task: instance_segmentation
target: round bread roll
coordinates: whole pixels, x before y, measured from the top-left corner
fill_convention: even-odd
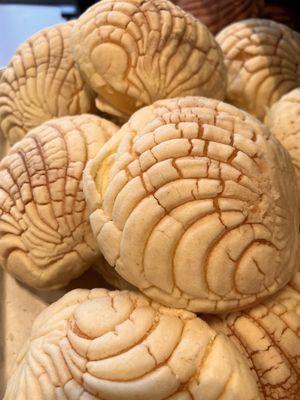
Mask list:
[[[123,278],[157,301],[167,305],[199,312],[219,312],[239,309],[255,303],[277,291],[291,279],[297,259],[299,217],[295,174],[288,153],[260,122],[245,112],[220,101],[197,97],[187,97],[159,101],[138,111],[102,149],[96,157],[88,163],[84,173],[84,191],[90,214],[90,222],[102,254]]]
[[[65,23],[47,28],[35,34],[19,47],[3,73],[0,83],[0,128],[11,144],[19,140],[31,129],[52,118],[89,112],[95,109],[94,102],[94,96],[81,77],[73,59],[70,43],[70,34],[75,21]]]
[[[216,39],[223,50],[225,63],[228,73],[227,98],[231,103],[248,111],[263,120],[268,108],[284,94],[300,85],[300,34],[283,25],[270,20],[256,19],[249,19],[228,26],[217,35]]]
[[[173,0],[172,2],[193,15],[206,25],[213,34],[218,33],[223,28],[233,22],[244,19],[261,16],[263,12],[264,4],[263,6],[264,0],[217,0],[219,1],[211,0]]]
[[[266,116],[265,121],[270,130],[279,140],[288,151],[292,159],[293,164],[295,168],[297,179],[299,199],[300,199],[300,88],[297,88],[285,95],[277,102],[272,106]]]
[[[300,399],[300,365],[299,361],[300,355],[300,273],[294,278],[294,284],[286,287],[276,296],[249,310],[224,316],[209,318],[209,323],[216,331],[227,334],[238,348],[247,358],[251,369],[255,375],[263,400],[285,399],[296,400]]]
[[[82,190],[82,173],[87,161],[96,155],[105,142],[118,129],[113,123],[92,115],[84,114],[80,116],[66,117],[49,121],[31,131],[19,142],[15,144],[0,164],[0,264],[17,279],[33,287],[41,289],[52,289],[64,286],[72,279],[82,274],[100,255],[88,221],[88,214]]]
[[[84,78],[97,94],[96,106],[102,111],[126,118],[139,108],[152,103],[158,99],[189,95],[200,95],[221,99],[225,96],[226,77],[222,53],[214,38],[203,24],[167,0],[103,0],[90,8],[77,20],[72,33],[72,41],[75,58]]]
[[[69,293],[41,313],[34,323],[29,342],[19,356],[13,373],[8,384],[4,400],[73,400],[77,399],[88,400],[217,400],[221,399],[240,400],[260,400],[259,393],[253,376],[244,358],[225,335],[216,333],[204,322],[191,313],[180,310],[168,309],[150,301],[141,295],[129,292],[110,292],[104,289],[84,290],[79,289]]]

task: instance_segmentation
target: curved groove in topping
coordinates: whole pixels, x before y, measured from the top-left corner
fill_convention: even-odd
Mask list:
[[[287,152],[258,120],[232,106],[215,100],[195,97],[159,101],[135,113],[129,121],[87,166],[84,176],[84,189],[87,200],[92,228],[102,254],[119,275],[152,298],[165,304],[198,312],[217,312],[244,308],[276,292],[289,281],[296,267],[298,242],[298,221],[296,184],[290,185],[291,179],[295,184],[295,175]]]

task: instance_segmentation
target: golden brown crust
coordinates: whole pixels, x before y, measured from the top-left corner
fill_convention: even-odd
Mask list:
[[[20,280],[36,288],[54,288],[63,286],[82,273],[100,256],[89,225],[87,211],[82,189],[82,175],[86,162],[94,156],[117,129],[115,125],[108,121],[92,115],[84,114],[79,116],[65,117],[49,121],[31,131],[20,141],[13,146],[6,157],[0,162],[0,262],[7,271]]]
[[[294,279],[294,285],[289,285],[274,297],[249,310],[224,316],[208,319],[209,324],[218,331],[228,335],[242,353],[246,355],[251,369],[256,376],[257,382],[264,400],[298,400],[300,395],[300,365],[299,361],[300,355],[300,285],[295,284],[300,282],[300,272]]]
[[[28,343],[20,354],[3,400],[59,400],[63,399],[108,400],[201,400],[205,399],[218,400],[223,397],[232,400],[259,400],[259,394],[253,377],[244,359],[224,335],[217,335],[208,325],[191,313],[181,310],[174,310],[163,307],[138,294],[130,292],[110,292],[104,289],[72,291],[44,311],[36,320]]]
[[[221,31],[216,38],[224,53],[224,58],[228,73],[227,98],[231,103],[263,119],[269,107],[283,95],[296,87],[300,85],[300,34],[283,25],[270,20],[258,19],[249,19],[232,24]]]
[[[265,119],[265,123],[271,131],[288,151],[290,155],[296,172],[298,189],[298,195],[300,200],[300,88],[297,88],[280,98],[278,102],[274,103],[268,112]]]
[[[76,61],[85,79],[97,94],[97,105],[100,110],[124,117],[128,117],[139,108],[158,99],[188,95],[200,95],[222,99],[225,93],[226,79],[222,53],[214,38],[205,26],[167,0],[137,0],[115,1],[106,0],[97,3],[86,11],[78,20],[72,34],[72,42]]]
[[[195,97],[159,101],[135,113],[126,125],[104,146],[95,159],[88,163],[84,175],[84,190],[89,208],[91,225],[103,255],[122,277],[154,299],[168,305],[200,312],[215,312],[234,310],[253,304],[277,291],[289,281],[296,267],[299,223],[295,175],[287,152],[260,122],[246,113],[220,101]]]
[[[70,34],[75,21],[71,21],[66,23],[46,28],[26,40],[17,50],[3,73],[0,83],[0,128],[11,144],[21,139],[31,129],[52,118],[89,112],[94,110],[94,96],[81,77],[75,64],[70,46]]]

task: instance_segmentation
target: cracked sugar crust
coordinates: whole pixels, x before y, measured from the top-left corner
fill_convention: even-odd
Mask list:
[[[65,23],[47,28],[37,33],[31,37],[18,48],[4,72],[0,81],[0,128],[11,144],[23,138],[27,131],[52,118],[89,112],[94,111],[94,96],[81,77],[79,72],[75,65],[70,46],[70,34],[75,21]]]
[[[211,0],[173,0],[172,2],[198,18],[204,25],[206,25],[213,34],[217,34],[224,27],[235,21],[261,16],[263,12],[263,1],[257,0],[217,0],[219,1]]]
[[[83,76],[97,95],[97,107],[102,111],[125,117],[129,116],[140,107],[151,104],[157,99],[191,95],[200,95],[221,99],[225,96],[226,76],[222,53],[217,43],[206,27],[189,14],[167,0],[139,0],[111,1],[105,0],[94,5],[83,14],[75,25],[71,37],[75,58]]]
[[[235,310],[251,305],[276,292],[290,280],[296,266],[297,258],[299,217],[297,204],[296,179],[288,153],[260,122],[245,112],[220,101],[197,97],[188,97],[160,101],[135,113],[131,118],[87,166],[84,173],[84,191],[89,209],[91,226],[102,254],[123,278],[157,301],[167,305],[199,312],[218,312]]]
[[[246,361],[225,335],[216,333],[204,322],[191,313],[185,311],[166,308],[138,294],[131,292],[110,292],[104,289],[82,290],[78,289],[69,293],[46,309],[34,322],[32,332],[28,342],[19,356],[8,384],[4,400],[62,400],[201,400],[205,399],[216,400],[260,400],[257,387]]]
[[[298,194],[300,199],[300,88],[297,88],[285,95],[271,107],[266,116],[265,122],[271,131],[288,151],[291,157],[296,172],[298,188]]]
[[[255,115],[262,120],[270,106],[286,93],[300,85],[300,34],[283,25],[270,20],[256,19],[249,19],[231,25],[221,31],[216,38],[224,54],[224,58],[228,73],[227,98],[231,103]]]
[[[298,400],[300,395],[300,275],[298,271],[293,283],[288,285],[276,296],[249,310],[218,317],[213,317],[208,320],[209,325],[218,332],[226,334],[243,354],[247,357],[249,365],[255,375],[263,400]]]
[[[84,114],[80,116],[66,117],[49,121],[29,132],[22,140],[15,144],[0,164],[0,264],[13,276],[31,286],[42,289],[50,289],[64,286],[72,279],[80,275],[100,256],[88,222],[88,215],[82,189],[82,173],[87,161],[96,155],[105,142],[118,129],[113,123],[92,115]]]

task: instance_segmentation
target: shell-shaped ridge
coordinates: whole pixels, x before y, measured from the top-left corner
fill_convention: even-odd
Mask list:
[[[91,225],[102,254],[123,278],[140,289],[150,297],[167,305],[203,312],[216,312],[242,308],[274,293],[289,281],[296,266],[298,239],[298,226],[297,197],[294,173],[289,157],[286,151],[259,121],[240,110],[216,100],[192,97],[160,101],[135,113],[129,121],[87,166],[84,176],[84,189],[90,212]]]
[[[298,194],[300,199],[300,120],[300,88],[296,88],[280,98],[277,102],[272,105],[267,114],[265,119],[265,123],[271,131],[288,151],[291,157],[295,170],[297,178]]]
[[[70,45],[70,35],[75,21],[71,21],[66,23],[46,28],[32,36],[19,47],[2,75],[0,82],[0,128],[11,144],[21,139],[31,129],[50,119],[67,115],[72,115],[90,112],[94,109],[94,96],[82,78],[75,64]]]
[[[286,286],[282,291],[271,299],[266,300],[254,308],[237,313],[230,314],[216,318],[209,318],[208,322],[216,331],[226,334],[243,354],[247,357],[249,365],[254,374],[263,399],[267,400],[280,399],[298,400],[300,390],[299,382],[300,368],[299,358],[300,354],[300,287],[299,283],[300,275],[298,271],[294,279],[295,284]]]
[[[78,398],[93,400],[159,400],[170,399],[185,400],[199,400],[207,394],[212,400],[216,400],[223,395],[233,400],[259,400],[258,390],[247,364],[227,338],[223,334],[218,335],[204,322],[191,313],[181,310],[168,309],[150,301],[141,295],[130,292],[110,292],[104,289],[78,290],[70,292],[43,312],[34,323],[29,343],[17,361],[6,391],[4,400],[28,399],[34,396],[35,400],[62,399],[74,400]]]
[[[228,74],[227,99],[233,104],[246,110],[263,120],[268,108],[284,94],[299,86],[300,82],[300,34],[286,26],[270,20],[258,19],[250,19],[238,22],[224,28],[215,38],[220,45],[224,55],[224,59]]]
[[[166,0],[143,1],[126,0],[128,1],[105,1],[99,2],[87,10],[78,20],[74,27],[72,35],[72,42],[77,63],[85,79],[97,93],[97,105],[101,110],[125,117],[129,117],[135,110],[158,99],[188,95],[200,95],[216,98],[223,98],[225,91],[226,79],[221,50],[215,40],[206,27],[178,7]]]
[[[82,175],[86,162],[96,155],[106,141],[118,129],[113,123],[89,114],[84,114],[79,116],[65,117],[47,122],[32,130],[19,142],[15,144],[0,164],[0,260],[5,269],[20,280],[32,286],[40,288],[50,288],[66,285],[71,279],[80,275],[97,258],[99,253],[89,225],[86,204],[82,189]]]

